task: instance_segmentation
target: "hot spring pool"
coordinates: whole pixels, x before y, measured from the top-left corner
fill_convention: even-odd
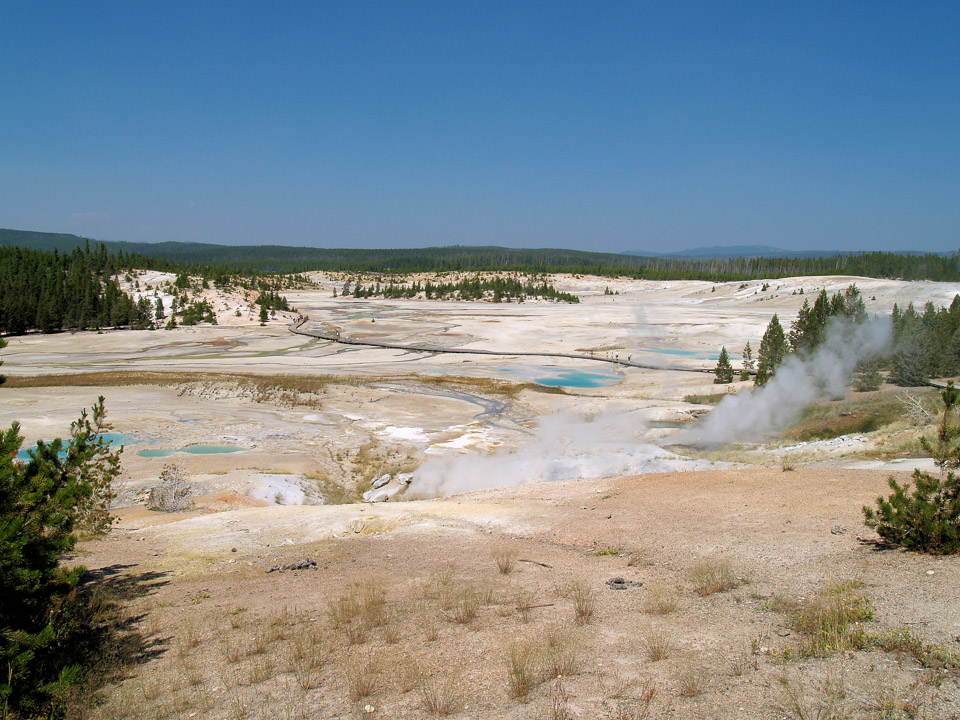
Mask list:
[[[150,440],[145,440],[134,435],[125,433],[102,433],[98,437],[106,441],[108,445],[126,445],[148,442]],[[29,452],[35,448],[35,446],[22,448],[15,456],[17,460],[29,461],[30,457]],[[60,451],[59,456],[62,459],[67,456],[65,451]],[[70,441],[62,439],[61,440],[65,445]]]
[[[230,445],[197,444],[188,446],[181,448],[151,448],[140,450],[136,455],[147,458],[158,458],[169,457],[176,453],[183,453],[203,455],[232,453],[246,450],[246,448]]]
[[[548,376],[534,378],[534,382],[540,385],[554,387],[593,388],[609,386],[617,382],[620,378],[606,374],[586,371],[567,370],[569,371],[557,371]]]

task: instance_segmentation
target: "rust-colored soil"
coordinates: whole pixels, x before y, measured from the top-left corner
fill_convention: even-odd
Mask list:
[[[842,680],[845,717],[882,717],[873,709],[887,701],[939,718],[958,713],[956,675],[922,668],[909,655],[867,650],[835,652],[824,658],[782,659],[785,653],[795,654],[805,641],[778,608],[812,595],[832,581],[858,580],[875,614],[862,628],[872,634],[906,628],[948,653],[960,652],[960,561],[878,549],[859,509],[886,489],[886,475],[875,471],[810,468],[706,471],[519,486],[430,501],[365,506],[245,508],[186,518],[130,511],[109,538],[85,544],[79,560],[92,568],[109,568],[142,581],[142,596],[130,604],[152,655],[107,692],[102,717],[428,717],[432,691],[449,693],[454,718],[550,718],[564,709],[576,718],[633,717],[726,718],[799,717],[786,686],[813,710],[833,693],[823,679]],[[690,566],[703,557],[730,560],[742,585],[701,598],[687,575]],[[539,648],[530,694],[511,698],[507,662],[511,646]],[[360,599],[371,586],[385,589],[385,604],[364,620],[337,620],[330,607],[339,598]],[[266,569],[308,558],[317,562],[317,569],[266,573]],[[562,644],[571,661],[559,683],[550,667]],[[506,549],[515,558],[511,573],[499,574],[493,555]],[[667,658],[654,662],[646,649],[657,639],[667,642]],[[592,604],[592,616],[576,623],[576,598]],[[472,596],[477,616],[464,623],[457,619]],[[664,615],[650,612],[659,599],[676,608]],[[617,576],[627,581],[626,589],[612,589],[606,582]],[[371,694],[358,698],[360,680],[369,680]]]

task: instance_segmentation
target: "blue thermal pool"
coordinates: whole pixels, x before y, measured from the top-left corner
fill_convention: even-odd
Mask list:
[[[593,388],[610,386],[622,380],[622,376],[614,370],[581,370],[550,366],[527,366],[518,368],[504,367],[499,367],[498,372],[506,373],[513,378],[517,378],[533,382],[540,385],[554,387]]]
[[[176,453],[183,453],[203,455],[220,454],[230,453],[244,451],[246,448],[230,445],[197,444],[181,448],[150,448],[142,450],[137,453],[138,456],[148,458],[159,458],[168,457]]]
[[[103,433],[98,436],[110,445],[124,445],[135,444],[138,442],[149,442],[149,440],[145,441],[131,434],[123,433]],[[30,451],[36,448],[34,447],[26,447],[20,450],[15,457],[18,460],[28,461],[30,458]],[[66,455],[66,451],[60,451],[59,456],[62,460]],[[60,440],[65,444],[70,441],[62,439]]]
[[[555,372],[549,376],[534,378],[534,382],[540,385],[554,387],[593,388],[609,386],[617,382],[620,378],[606,374],[585,371],[569,370]]]

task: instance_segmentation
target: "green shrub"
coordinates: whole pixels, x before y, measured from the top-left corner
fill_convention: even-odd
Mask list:
[[[68,701],[86,678],[85,662],[93,635],[84,618],[88,616],[84,601],[75,591],[84,568],[62,568],[59,558],[75,546],[75,529],[101,531],[110,526],[109,506],[111,481],[119,474],[119,451],[112,452],[100,434],[106,427],[102,396],[89,417],[85,411],[71,427],[71,439],[65,448],[59,439],[49,443],[39,441],[26,462],[15,461],[23,440],[16,422],[0,436],[0,630],[0,713],[4,717],[56,717],[63,713]]]
[[[950,381],[941,395],[944,405],[936,441],[925,438],[920,439],[923,449],[934,458],[940,474],[935,475],[916,469],[913,474],[913,483],[899,484],[892,476],[889,481],[893,494],[886,498],[877,497],[877,510],[864,506],[865,525],[875,529],[886,541],[910,550],[935,554],[948,554],[960,552],[960,480],[954,472],[960,465],[960,427],[951,421],[954,407],[960,399],[960,393]]]

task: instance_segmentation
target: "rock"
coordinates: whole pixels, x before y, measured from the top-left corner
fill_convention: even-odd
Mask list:
[[[374,479],[371,484],[371,489],[378,489],[386,485],[390,482],[392,476],[389,474],[384,474]]]
[[[272,566],[266,569],[266,573],[281,572],[281,573],[287,570],[317,569],[317,565],[316,562],[308,558],[304,558],[303,560],[294,562],[286,565],[285,566],[277,565]]]
[[[644,583],[627,580],[622,577],[617,576],[607,580],[606,583],[611,589],[618,590],[624,590],[630,587],[641,587]]]
[[[284,568],[287,570],[301,570],[311,568],[316,569],[317,565],[316,562],[308,558],[304,558],[303,560],[299,561],[289,564]]]
[[[846,528],[843,525],[837,524],[832,526],[831,533],[837,535],[841,535],[846,532]]]
[[[382,488],[377,490],[370,490],[364,493],[363,494],[363,499],[369,503],[385,502],[390,499],[393,493],[392,493],[387,489]]]

